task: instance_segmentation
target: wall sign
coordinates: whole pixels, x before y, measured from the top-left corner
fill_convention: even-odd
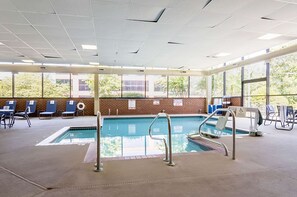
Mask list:
[[[173,106],[183,106],[183,99],[174,99],[173,102]]]

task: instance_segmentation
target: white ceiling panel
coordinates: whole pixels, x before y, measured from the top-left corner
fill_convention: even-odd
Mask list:
[[[73,38],[96,38],[95,33],[93,27],[92,29],[88,29],[74,28],[67,28],[67,31],[70,37]]]
[[[242,16],[248,17],[256,19],[266,16],[283,7],[287,4],[282,2],[271,0],[260,0],[262,1],[257,0],[253,0],[246,5],[234,12],[234,13],[238,14]]]
[[[58,36],[63,37],[61,36],[67,37],[67,34],[63,27],[59,27],[45,26],[35,26],[35,27],[38,31],[40,33],[44,36]]]
[[[242,28],[240,29],[246,31],[260,32],[265,33],[269,33],[269,30],[281,24],[281,22],[279,21],[271,20],[255,19]]]
[[[91,14],[91,9],[90,0],[51,0],[52,3],[56,12],[59,14],[66,15],[85,16],[90,16]]]
[[[97,38],[106,39],[120,39],[125,26],[125,22],[127,21],[119,20],[95,20],[95,26],[96,36]]]
[[[28,24],[28,23],[24,17],[22,17],[22,15],[15,11],[9,11],[1,10],[0,13],[0,24]]]
[[[271,18],[277,20],[289,21],[294,19],[295,17],[296,19],[297,5],[295,4],[287,4],[287,5],[281,8],[266,16],[266,17]]]
[[[57,15],[53,14],[42,14],[28,13],[24,13],[24,15],[32,25],[45,26],[61,26],[61,24]]]
[[[30,47],[34,48],[35,49],[48,49],[52,48],[50,44],[45,41],[43,42],[34,42],[28,43]]]
[[[29,43],[34,43],[45,42],[45,40],[41,35],[37,34],[18,34],[17,36],[23,41]]]
[[[205,10],[208,11],[219,13],[230,14],[232,14],[237,10],[245,6],[249,3],[253,1],[254,0],[246,0],[242,1],[236,0],[213,0],[215,1],[210,2],[206,8],[205,6]]]
[[[200,27],[205,27],[203,28],[209,27],[213,27],[219,25],[229,18],[231,18],[231,15],[229,14],[223,14],[211,12],[204,11],[200,11],[190,20],[188,24],[189,26]]]
[[[93,15],[95,18],[104,19],[113,19],[117,20],[121,19],[122,20],[127,18],[127,16],[129,9],[129,3],[123,2],[104,1],[92,1],[92,9]]]
[[[184,24],[188,22],[193,16],[195,13],[190,11],[186,12],[183,10],[176,8],[166,8],[166,9],[160,19],[158,23],[159,24],[173,24],[177,26],[177,24]]]
[[[7,24],[2,26],[4,26],[4,27],[8,29],[12,32],[16,34],[38,34],[38,32],[36,32],[36,30],[30,25],[19,25],[11,24]]]
[[[54,13],[54,11],[51,5],[50,0],[11,0],[11,1],[19,11],[28,12],[45,13]]]
[[[275,33],[285,35],[291,35],[296,36],[297,34],[297,24],[291,23],[283,23],[270,30],[271,33]]]
[[[21,41],[16,40],[14,41],[3,41],[3,43],[9,47],[14,48],[26,48],[29,46],[27,45],[23,42]]]
[[[94,27],[93,20],[93,18],[91,17],[83,17],[71,16],[67,16],[62,15],[60,18],[63,24],[66,28],[74,28],[89,29]]]
[[[18,40],[13,34],[9,33],[0,33],[0,41],[14,41]]]
[[[17,10],[16,8],[10,0],[1,0],[0,3],[0,10],[12,11],[16,11]]]
[[[12,51],[10,48],[4,45],[0,45],[0,52],[7,51]]]

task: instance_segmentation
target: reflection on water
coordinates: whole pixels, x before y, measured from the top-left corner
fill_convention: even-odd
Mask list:
[[[143,155],[164,154],[165,152],[163,141],[153,140],[148,136],[148,129],[153,118],[121,118],[113,119],[105,118],[103,124],[101,138],[102,153],[103,157],[134,156]],[[200,117],[172,117],[172,139],[173,153],[192,152],[206,151],[210,148],[188,141],[185,135],[197,132],[197,131],[200,124],[203,119]],[[87,143],[95,141],[96,134],[96,130],[70,130],[65,133],[54,141],[56,143],[61,143],[65,144],[70,143]],[[162,138],[162,137],[166,138],[168,133],[167,122],[166,118],[159,118],[152,127],[152,134],[157,137]],[[204,125],[203,131],[214,133],[218,132],[213,128],[215,127]],[[224,130],[221,135],[227,135],[232,132],[229,130]]]

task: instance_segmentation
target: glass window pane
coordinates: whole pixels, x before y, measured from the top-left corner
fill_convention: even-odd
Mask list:
[[[270,96],[269,100],[271,105],[272,104],[275,108],[276,109],[278,108],[275,106],[282,105],[286,105],[293,106],[294,109],[297,109],[297,95],[294,96]]]
[[[206,97],[206,79],[205,77],[197,76],[191,76],[190,79],[190,97]]]
[[[144,97],[145,93],[145,75],[123,75],[122,87],[123,97]]]
[[[12,73],[10,72],[0,72],[0,97],[12,97]]]
[[[222,97],[223,95],[223,72],[216,74],[212,76],[212,96],[215,97]]]
[[[244,96],[250,96],[261,95],[266,96],[266,81],[264,81],[260,82],[250,83],[244,84]]]
[[[226,71],[226,95],[231,96],[241,96],[241,67]]]
[[[72,74],[71,77],[72,82],[71,85],[71,97],[74,98],[90,98],[94,96],[94,74]]]
[[[267,112],[265,112],[266,100],[266,96],[252,96],[248,97],[244,97],[244,107],[249,107],[258,108],[263,115]]]
[[[271,59],[270,66],[271,64],[270,71],[270,95],[277,95],[292,94],[296,94],[297,92],[297,87],[296,89],[297,83],[297,53],[293,53],[293,54],[286,55]]]
[[[15,79],[15,83],[14,96],[17,97],[41,97],[42,95],[42,74],[40,73],[19,73],[14,75]]]
[[[258,78],[262,78],[266,77],[266,65],[264,61],[263,61],[261,62],[260,62],[246,66],[244,68],[244,80],[254,79]]]
[[[157,75],[147,75],[146,78],[146,97],[150,98],[159,97],[167,97],[167,76]]]
[[[121,97],[121,77],[120,75],[112,74],[100,74],[99,77],[99,97]]]
[[[44,87],[44,92],[43,96],[46,97],[50,98],[51,97],[66,97],[66,98],[70,97],[70,74],[66,73],[44,73],[44,79],[43,83]]]
[[[188,76],[169,76],[168,86],[168,96],[171,97],[188,97]]]

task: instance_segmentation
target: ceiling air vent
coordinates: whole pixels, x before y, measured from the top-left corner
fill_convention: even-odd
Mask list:
[[[202,9],[203,9],[209,5],[213,0],[208,0]]]
[[[139,22],[144,22],[157,23],[160,19],[164,12],[165,12],[166,8],[165,8],[161,10],[155,18],[155,20],[151,20],[139,19],[127,19],[127,20]]]
[[[44,58],[51,59],[57,59],[62,57],[54,56],[43,55]]]
[[[179,45],[183,44],[184,43],[174,42],[168,42],[168,44]]]
[[[268,17],[267,17],[261,17],[261,19],[266,20],[276,20]]]

